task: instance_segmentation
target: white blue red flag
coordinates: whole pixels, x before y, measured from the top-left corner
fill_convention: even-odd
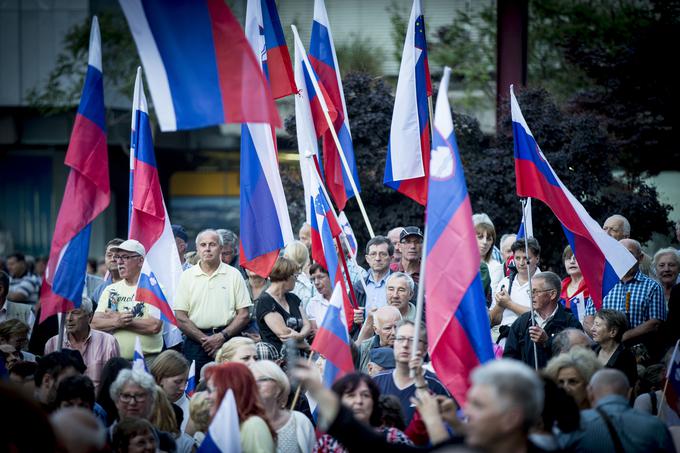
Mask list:
[[[49,316],[67,311],[80,306],[85,282],[92,221],[109,205],[110,195],[102,66],[101,61],[101,42],[98,21],[95,16],[92,22],[90,38],[88,64],[83,90],[64,164],[71,168],[52,238],[50,254],[40,295],[41,305],[41,322]]]
[[[523,214],[521,223],[518,232],[516,236],[516,240],[522,239],[526,236],[528,238],[534,237],[533,229],[532,212],[531,199],[530,197],[526,199],[526,203],[523,208]]]
[[[356,237],[354,233],[351,225],[344,211],[343,211],[338,214],[338,220],[343,233],[346,237],[351,250],[352,255],[356,257],[358,249],[358,245]]]
[[[210,424],[207,434],[197,451],[199,453],[239,453],[243,450],[241,449],[240,430],[240,423],[233,391],[229,389],[223,398],[219,408]]]
[[[312,183],[311,191],[310,208],[312,212],[311,223],[312,259],[328,270],[330,279],[335,287],[341,288],[344,304],[344,311],[347,325],[351,326],[353,318],[353,309],[346,291],[346,285],[339,261],[335,238],[341,234],[341,230],[326,194],[316,167],[312,165],[310,169],[310,179]]]
[[[485,296],[479,271],[480,257],[476,239],[476,232],[472,222],[472,210],[455,136],[448,98],[448,87],[450,68],[446,67],[439,89],[435,112],[434,133],[427,208],[426,235],[427,239],[425,285],[427,305],[426,322],[429,344],[429,354],[438,377],[460,404],[464,404],[469,384],[469,374],[478,365],[494,358],[485,302]]]
[[[148,371],[144,357],[143,350],[139,336],[135,336],[135,345],[133,354],[132,367],[133,370],[148,372]]]
[[[414,0],[408,24],[395,96],[395,103],[393,112],[384,178],[384,184],[394,189],[421,204],[426,206],[430,163],[430,121],[428,98],[432,93],[430,74],[428,65],[425,26],[420,0]]]
[[[185,393],[187,397],[192,397],[195,392],[196,388],[196,379],[195,364],[195,360],[192,360],[189,371],[187,381],[185,388]]]
[[[146,248],[146,254],[138,284],[135,299],[149,304],[160,310],[160,318],[165,321],[177,325],[172,306],[173,300],[182,270],[177,248],[161,189],[153,145],[153,141],[146,98],[144,93],[141,68],[137,72],[133,102],[132,129],[130,161],[130,212],[128,238],[137,240]]]
[[[354,194],[348,175],[343,166],[339,152],[343,152],[358,190],[360,191],[358,175],[342,83],[329,20],[325,6],[324,0],[315,0],[314,7],[314,14],[309,49],[309,60],[317,75],[320,83],[325,89],[338,114],[333,122],[334,128],[342,148],[338,150],[330,131],[326,131],[323,135],[323,169],[326,186],[331,197],[340,211],[344,210],[346,203]]]
[[[560,180],[546,159],[535,140],[523,116],[511,86],[511,108],[514,139],[514,151],[517,191],[518,196],[536,198],[542,201],[550,208],[561,223],[566,236],[576,257],[594,303],[597,309],[601,308],[602,300],[611,289],[635,264],[635,259],[625,247],[605,233],[597,222],[589,215],[585,209]]]
[[[272,95],[239,23],[223,0],[179,0],[169,3],[163,0],[119,0],[131,31],[148,78],[151,94],[161,130],[168,131],[198,128],[226,123],[260,122],[280,127],[281,123]]]
[[[678,400],[678,395],[680,395],[680,355],[679,351],[680,341],[677,341],[670,361],[667,368],[667,376],[666,374],[667,383],[664,390],[664,398],[669,407],[677,414],[679,413]]]
[[[263,277],[268,277],[281,249],[294,239],[284,192],[279,171],[278,164],[275,133],[271,125],[262,123],[243,124],[241,130],[240,193],[240,247],[241,265]],[[257,0],[249,0],[246,15],[246,35],[256,55],[267,59],[268,55],[266,41],[277,34],[267,30],[268,24],[263,21],[265,1]],[[267,67],[270,72],[285,73],[285,69],[276,69],[277,61],[260,60],[262,71]],[[269,13],[276,13],[275,5],[272,4]]]
[[[274,99],[278,99],[296,93],[297,89],[294,79],[291,60],[276,5],[275,0],[248,0],[246,16],[246,35],[252,46],[253,44],[248,29],[250,23],[249,18],[254,17],[258,19],[257,23],[264,41],[257,49],[255,54],[262,62],[262,70],[269,83]],[[248,15],[252,9],[254,14]]]
[[[310,348],[326,358],[322,380],[326,388],[330,388],[335,381],[346,374],[355,371],[351,353],[347,319],[344,306],[342,289],[340,285],[336,285],[333,291],[328,308],[315,336]]]
[[[318,140],[329,128],[328,122],[324,118],[321,98],[329,110],[329,115],[332,121],[337,117],[338,113],[332,103],[328,94],[322,85],[318,84],[318,78],[307,58],[305,49],[294,30],[295,38],[294,71],[296,85],[300,89],[295,97],[296,129],[301,171],[306,207],[306,222],[311,225],[312,212],[309,208],[313,205],[307,201],[311,199],[311,188],[313,183],[310,177],[310,167],[315,166],[313,156],[321,163],[318,145]],[[313,81],[313,79],[317,80],[318,92]]]

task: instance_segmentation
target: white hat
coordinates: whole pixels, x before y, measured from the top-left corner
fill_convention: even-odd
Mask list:
[[[140,256],[145,257],[146,252],[144,247],[139,241],[132,239],[128,239],[119,245],[111,248],[114,250],[122,250],[130,252],[139,254]]]

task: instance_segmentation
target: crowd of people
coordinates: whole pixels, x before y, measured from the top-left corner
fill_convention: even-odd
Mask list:
[[[638,263],[618,282],[599,305],[592,298],[571,246],[563,249],[563,268],[551,269],[541,266],[542,247],[536,238],[518,240],[514,234],[498,235],[488,214],[473,215],[481,261],[480,272],[496,359],[477,367],[468,378],[470,386],[464,401],[457,401],[439,379],[427,356],[427,328],[416,329],[416,304],[423,251],[423,232],[416,226],[397,227],[369,240],[364,249],[365,269],[349,249],[337,250],[347,258],[346,289],[355,301],[349,333],[355,372],[342,376],[328,389],[321,381],[326,359],[311,349],[329,306],[334,283],[325,268],[311,259],[311,229],[306,223],[281,253],[267,279],[239,266],[239,237],[231,231],[207,229],[190,238],[182,226],[172,226],[183,271],[173,300],[178,329],[160,320],[155,307],[134,299],[146,252],[139,241],[114,238],[107,243],[101,261],[91,260],[80,305],[62,315],[64,331],[60,345],[56,315],[39,324],[41,283],[46,261],[15,253],[0,259],[0,395],[2,406],[0,451],[136,452],[190,452],[198,450],[223,399],[232,391],[238,415],[241,447],[244,452],[281,452],[408,451],[458,449],[465,451],[675,451],[680,448],[680,400],[666,391],[673,349],[680,336],[680,256],[674,248],[664,248],[649,256],[632,236],[629,222],[622,215],[612,215],[602,228],[630,251]],[[132,367],[136,343],[140,343],[147,371]],[[196,374],[196,389],[186,386],[192,364]]]

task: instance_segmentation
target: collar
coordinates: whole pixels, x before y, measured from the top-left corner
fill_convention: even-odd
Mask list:
[[[380,337],[376,334],[375,334],[370,345],[372,349],[381,347],[380,342]]]
[[[624,285],[629,284],[635,281],[640,282],[642,282],[643,281],[645,277],[639,269],[638,269],[631,279],[626,282],[622,282]]]
[[[596,407],[601,407],[605,405],[612,404],[618,404],[628,406],[628,402],[626,398],[620,395],[610,394],[599,399],[596,404]]]
[[[567,276],[566,278],[562,280],[562,290],[560,296],[562,298],[566,301],[569,301],[570,297],[573,298],[584,292],[584,297],[588,297],[587,290],[587,285],[583,277],[577,289],[572,296],[568,296],[567,292],[569,283],[570,284],[572,280],[571,276]]]
[[[390,268],[388,267],[387,273],[383,276],[383,278],[378,281],[377,282],[374,278],[374,274],[372,269],[369,269],[367,279],[366,277],[366,282],[372,282],[377,285],[375,286],[380,286],[379,283],[384,283],[388,277],[389,277],[392,272]]]
[[[561,304],[558,301],[555,308],[548,317],[544,319],[540,315],[536,310],[535,315],[536,319],[537,318],[545,324],[546,323],[550,320],[554,318],[559,309]]]
[[[90,326],[88,334],[84,341],[81,343],[85,344],[89,343],[90,340],[92,336],[93,329]],[[69,333],[64,336],[64,346],[71,346],[72,344]]]
[[[191,267],[190,269],[196,268],[197,275],[204,275],[208,277],[211,277],[216,274],[226,274],[227,272],[227,265],[221,261],[217,268],[213,274],[209,275],[200,267],[201,261],[199,261],[196,265]]]

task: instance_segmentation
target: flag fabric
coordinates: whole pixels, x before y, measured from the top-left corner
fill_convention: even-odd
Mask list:
[[[424,19],[420,0],[414,0],[408,24],[395,96],[395,103],[393,112],[384,178],[384,184],[394,189],[421,204],[426,206],[430,163],[430,124],[428,98],[432,91],[427,55],[427,48]]]
[[[323,163],[326,186],[331,197],[340,211],[344,210],[346,203],[354,194],[349,178],[352,177],[357,188],[360,192],[359,181],[349,123],[342,83],[329,20],[325,6],[324,0],[315,0],[311,35],[309,49],[309,60],[319,79],[320,84],[324,87],[337,111],[337,117],[333,122],[334,128],[340,143],[342,150],[338,149],[329,129],[323,135]],[[348,175],[344,168],[339,153],[342,152],[353,175]]]
[[[358,245],[357,240],[350,223],[344,211],[343,211],[338,214],[338,219],[341,229],[343,233],[346,237],[350,247],[352,255],[356,257],[358,249]]]
[[[41,305],[40,322],[48,317],[80,306],[85,282],[92,221],[110,204],[110,193],[102,67],[101,60],[101,41],[98,20],[94,16],[91,27],[87,73],[66,156],[65,163],[70,169],[51,244],[50,253],[40,296]]]
[[[582,205],[560,180],[546,159],[535,140],[523,116],[511,86],[511,108],[514,139],[514,151],[517,191],[518,196],[536,198],[544,202],[553,212],[561,223],[567,239],[571,246],[588,287],[595,306],[599,311],[603,299],[609,291],[635,264],[635,259],[625,247],[605,233],[597,222],[590,216]]]
[[[263,277],[268,277],[279,255],[279,250],[294,239],[285,196],[279,171],[278,164],[275,133],[271,125],[262,123],[243,124],[241,130],[240,193],[240,247],[241,265]],[[246,36],[256,55],[267,58],[269,45],[265,42],[271,38],[272,32],[267,29],[268,24],[262,20],[266,1],[249,0],[246,15]],[[276,73],[285,73],[285,70],[274,69],[275,63],[265,59],[259,62],[262,71],[267,68]],[[277,15],[275,7],[272,2],[273,13]]]
[[[140,371],[148,372],[145,361],[142,347],[140,338],[136,335],[135,341],[135,345],[133,354],[132,369]]]
[[[464,404],[469,386],[469,374],[476,367],[494,357],[486,310],[486,301],[479,271],[480,257],[476,239],[476,232],[472,222],[472,209],[453,128],[452,116],[447,96],[450,68],[446,67],[440,86],[436,106],[434,125],[434,133],[427,208],[426,235],[427,239],[425,285],[427,303],[426,320],[430,356],[438,377],[460,404]]]
[[[664,399],[669,407],[678,414],[680,409],[677,403],[678,399],[678,395],[680,395],[680,356],[679,351],[680,339],[676,344],[670,361],[667,368],[667,376],[666,374],[667,383],[665,387]]]
[[[321,182],[321,179],[315,166],[310,166],[310,178],[312,182],[310,204],[309,209],[313,212],[310,225],[311,227],[312,259],[326,269],[334,286],[342,289],[342,295],[347,326],[351,326],[353,321],[353,308],[346,291],[346,286],[335,243],[335,238],[341,234],[341,230]]]
[[[326,313],[320,324],[310,349],[322,355],[326,359],[322,380],[326,388],[330,388],[337,379],[354,370],[350,346],[350,340],[343,299],[343,291],[341,285],[335,285]]]
[[[264,42],[257,46],[255,54],[257,59],[262,61],[262,70],[269,83],[274,100],[296,93],[297,89],[294,79],[291,60],[276,5],[275,0],[248,0],[246,16],[246,35],[252,46],[253,42],[248,32],[248,28],[253,18],[257,19],[257,25],[260,31],[261,38]]]
[[[300,159],[301,176],[306,204],[306,223],[311,224],[312,212],[309,207],[313,205],[307,202],[311,197],[311,188],[313,184],[310,178],[311,172],[310,167],[314,167],[313,157],[316,156],[318,161],[321,162],[318,146],[318,139],[330,128],[324,117],[320,98],[324,100],[332,121],[337,117],[338,113],[332,103],[328,94],[322,85],[317,84],[319,91],[316,90],[312,79],[316,77],[312,66],[306,64],[306,52],[298,36],[295,34],[294,74],[296,84],[299,90],[295,97],[296,132]]]
[[[187,382],[185,388],[185,393],[187,397],[192,397],[195,392],[196,388],[196,379],[195,364],[195,360],[192,360],[188,375]]]
[[[526,236],[528,238],[534,237],[533,229],[532,214],[531,199],[530,197],[526,199],[526,204],[523,210],[522,223],[521,221],[520,227],[516,236],[516,240],[522,239]]]
[[[220,405],[209,427],[208,432],[203,441],[198,449],[198,453],[241,453],[240,426],[236,403],[233,392],[230,388],[224,396]]]
[[[207,0],[203,1],[177,0],[170,4],[163,0],[119,0],[147,75],[156,113],[162,132],[197,128],[227,123],[261,122],[280,127],[281,123],[272,95],[239,23],[223,0]]]
[[[172,308],[173,300],[182,270],[169,216],[163,199],[153,146],[153,141],[146,98],[144,92],[140,67],[137,73],[133,102],[132,129],[130,161],[130,212],[128,238],[137,240],[145,247],[146,254],[139,280],[135,299],[156,307],[160,312],[160,319],[173,324],[177,324]]]

